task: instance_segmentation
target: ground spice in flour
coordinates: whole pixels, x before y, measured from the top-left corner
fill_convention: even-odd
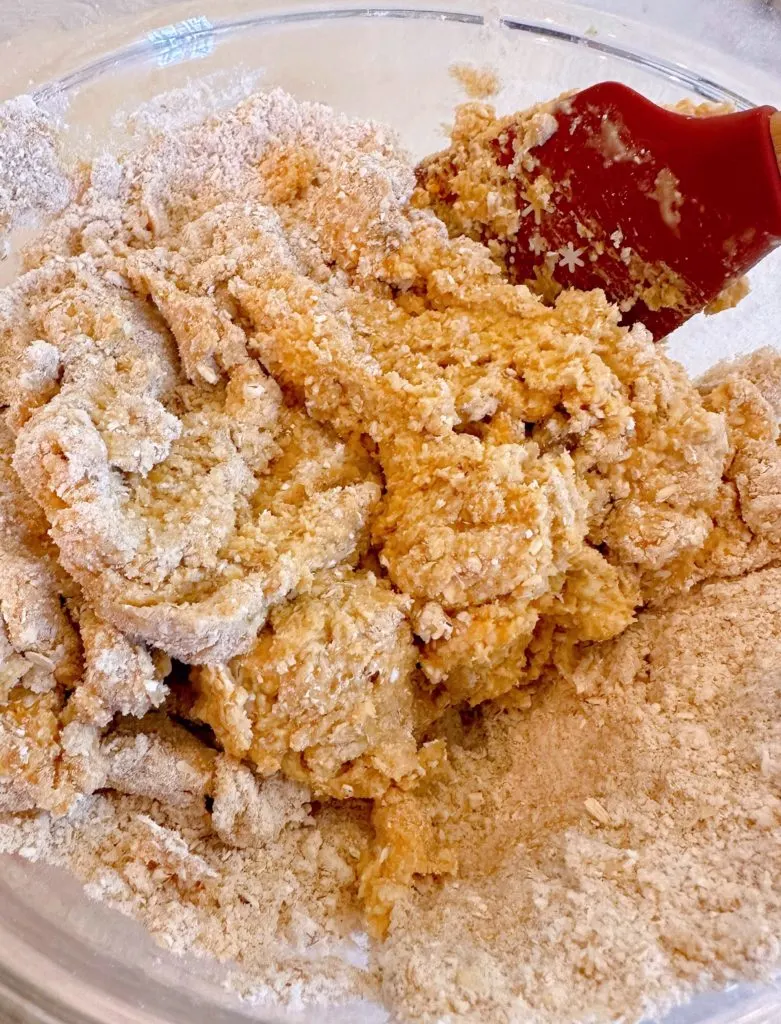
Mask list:
[[[716,368],[695,386],[639,326],[627,331],[602,294],[565,291],[549,303],[507,281],[487,248],[449,233],[416,191],[414,168],[388,131],[273,92],[196,125],[164,132],[124,159],[100,156],[78,182],[73,202],[25,252],[25,273],[0,296],[0,849],[70,868],[92,895],[138,918],[169,949],[212,955],[235,965],[234,986],[263,1004],[335,1004],[354,999],[379,1000],[403,1022],[564,1022],[634,1018],[704,987],[768,974],[779,964],[778,615],[781,596],[781,356],[769,349]],[[518,214],[487,181],[471,180],[469,202],[498,220]],[[544,106],[525,115],[518,156],[556,130],[555,116]],[[531,199],[544,216],[544,188]]]

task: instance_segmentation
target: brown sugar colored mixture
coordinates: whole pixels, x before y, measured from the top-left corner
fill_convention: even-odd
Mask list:
[[[73,185],[74,197],[26,251],[24,273],[0,295],[0,848],[71,868],[93,895],[141,919],[164,945],[233,962],[236,988],[266,1003],[381,1001],[403,1022],[634,1020],[699,988],[771,973],[779,955],[778,685],[781,530],[781,356],[766,348],[693,382],[639,324],[628,330],[602,292],[536,293],[507,279],[494,251],[444,211],[387,130],[275,92],[252,96],[234,110],[159,137],[119,160],[103,155]],[[461,195],[501,227],[514,214],[475,164]],[[523,123],[529,140],[556,128],[554,115],[536,108]]]

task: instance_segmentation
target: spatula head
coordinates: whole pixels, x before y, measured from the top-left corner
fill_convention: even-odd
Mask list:
[[[622,308],[625,322],[643,321],[657,339],[712,303],[781,240],[781,171],[771,135],[771,106],[705,118],[665,110],[620,83],[605,82],[561,100],[551,109],[556,129],[528,147],[528,124],[523,115],[500,121],[478,143],[490,152],[507,184],[514,185],[520,214],[516,233],[498,240],[512,279],[555,287],[600,288]],[[420,185],[439,197],[458,202],[459,163],[468,158],[467,150],[454,148],[420,167]],[[479,234],[484,243],[497,239],[494,228],[486,222]]]

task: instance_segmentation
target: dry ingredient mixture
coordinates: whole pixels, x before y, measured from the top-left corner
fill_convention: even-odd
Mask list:
[[[13,229],[33,223],[38,216],[59,212],[72,197],[71,183],[61,164],[58,141],[59,120],[53,111],[48,111],[28,96],[22,96],[0,103],[0,218],[0,261],[6,257],[10,249],[9,235]]]
[[[357,997],[381,1000],[399,1022],[536,1022],[633,1020],[698,988],[771,973],[781,960],[781,707],[781,355],[766,348],[692,382],[638,324],[628,331],[603,295],[564,288],[548,300],[508,281],[490,249],[445,227],[389,131],[273,91],[195,126],[167,132],[121,160],[104,154],[79,174],[74,199],[25,252],[25,273],[0,296],[0,849],[70,868],[92,895],[140,919],[165,946],[233,961],[239,989],[261,1001],[334,1003]],[[515,138],[519,166],[551,125],[549,112],[532,110]],[[491,181],[474,180],[474,200],[492,209]]]

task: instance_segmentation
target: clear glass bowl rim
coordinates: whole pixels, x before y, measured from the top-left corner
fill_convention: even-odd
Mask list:
[[[502,14],[499,21],[508,30],[523,32],[582,47],[622,60],[674,82],[696,93],[704,99],[732,103],[739,109],[747,109],[755,105],[751,99],[680,63],[658,57],[649,52],[576,31],[555,23],[550,19],[542,20]],[[483,26],[487,22],[483,15],[467,11],[433,7],[339,6],[325,9],[307,8],[228,18],[202,24],[195,22],[178,37],[179,42],[186,40],[196,43],[199,38],[215,39],[250,29],[267,28],[311,22],[356,19],[433,20]],[[156,56],[155,42],[145,38],[99,57],[35,91],[34,95],[45,95],[52,92],[68,92],[119,66],[145,61]]]

